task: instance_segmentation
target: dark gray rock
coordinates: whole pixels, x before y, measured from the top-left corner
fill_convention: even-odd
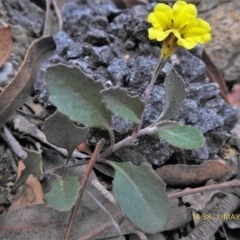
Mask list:
[[[124,13],[123,13],[119,15],[109,24],[108,31],[109,32],[115,36],[121,39],[126,40],[127,38],[127,32],[125,28],[128,21],[130,17],[128,14]]]
[[[237,116],[237,107],[233,106],[230,105],[225,102],[225,103],[222,108],[219,112],[219,115],[220,113],[224,120],[224,121],[223,129],[227,129],[225,130],[230,131],[236,123],[238,119]]]
[[[198,108],[199,108],[196,102],[197,101],[189,100],[187,99],[183,108],[183,110],[184,111],[180,112],[180,118],[185,120],[187,124],[196,124],[199,120]]]
[[[71,39],[67,33],[62,31],[63,32],[58,32],[54,37],[54,41],[56,45],[56,53],[60,55],[64,55],[67,51],[70,46],[74,44],[73,40]]]
[[[93,10],[96,15],[103,15],[107,17],[109,19],[111,19],[115,17],[121,13],[121,10],[116,7],[111,0],[103,0],[105,1],[99,0],[94,0],[92,1],[88,1],[88,6]]]
[[[218,96],[215,96],[215,98],[211,99],[207,101],[206,101],[204,106],[207,108],[209,108],[213,110],[217,113],[222,109],[226,102],[225,101],[220,95],[216,95]]]
[[[143,162],[147,162],[147,158],[145,156],[134,150],[126,147],[118,150],[114,153],[114,157],[116,157],[121,161],[123,162],[128,161],[132,162],[133,164],[138,166],[142,164]]]
[[[84,37],[85,32],[87,31],[89,27],[89,23],[90,23],[92,18],[93,12],[90,8],[83,4],[78,4],[74,2],[70,2],[62,6],[61,11],[63,20],[64,30],[68,32],[73,38],[80,38]]]
[[[166,143],[157,136],[151,136],[147,135],[139,138],[138,144],[134,149],[136,150],[147,158],[148,162],[158,166],[163,164],[173,155],[176,150],[173,147]]]
[[[79,43],[75,43],[75,42],[73,43],[68,47],[67,52],[67,57],[69,61],[69,59],[73,59],[80,58],[83,54],[83,46]]]
[[[125,43],[125,48],[128,50],[134,50],[136,46],[136,42],[135,41],[131,39],[127,39],[127,41]]]
[[[206,83],[208,84],[196,83],[198,84],[193,84],[188,86],[187,91],[189,92],[188,96],[189,98],[197,100],[199,102],[201,102],[203,100],[205,101],[210,99],[218,95],[219,95],[220,91],[219,87],[217,83]]]
[[[205,133],[206,132],[214,129],[223,125],[224,125],[224,118],[220,115],[217,114],[214,110],[202,107],[204,108],[198,108],[198,114],[199,121],[193,125],[195,127]]]
[[[86,37],[85,41],[88,42],[89,42],[94,45],[101,46],[107,43],[108,41],[108,37],[106,33],[105,32],[105,31],[95,28],[92,28],[92,29],[88,31]]]
[[[127,86],[136,88],[140,89],[145,88],[150,81],[152,77],[154,66],[154,61],[145,57],[139,56],[134,59],[133,60],[133,65],[130,72],[129,77],[126,81],[127,81]]]
[[[9,15],[12,24],[20,25],[24,28],[28,29],[29,33],[32,37],[40,37],[43,30],[44,23],[45,19],[45,14],[44,10],[43,10],[35,4],[28,0],[20,0],[22,1],[14,0],[3,0],[2,2]]]
[[[146,107],[144,114],[144,126],[147,126],[155,122],[163,111],[163,106],[165,90],[163,87],[158,86],[154,86],[152,91],[150,95],[149,101]]]
[[[111,49],[107,46],[104,46],[100,47],[93,47],[91,50],[91,60],[94,64],[96,66],[103,65],[107,65],[109,62],[111,55]]]
[[[147,17],[149,13],[144,5],[135,5],[137,6],[133,6],[129,11],[129,16],[128,21],[126,25],[126,29],[128,33],[128,36],[133,37],[141,41],[141,42],[145,42],[149,41],[148,37],[148,33],[146,30],[149,26],[149,25],[146,21]]]
[[[125,61],[121,59],[113,59],[107,69],[107,71],[109,78],[114,84],[114,85],[123,86],[123,81],[124,83],[125,78],[129,71],[126,61]]]
[[[190,53],[190,52],[183,48],[178,48],[177,53],[178,60],[178,64],[173,65],[178,72],[184,79],[187,83],[206,83],[206,67],[203,61],[197,57]]]
[[[69,65],[73,66],[77,66],[78,67],[83,71],[88,74],[91,75],[93,74],[93,69],[92,71],[91,66],[88,61],[89,57],[85,57],[82,59],[78,59],[70,60],[68,61]]]
[[[139,45],[138,44],[140,54],[146,56],[146,57],[150,57],[158,59],[160,55],[160,44],[157,44],[158,46],[151,45],[149,42],[140,42]]]
[[[108,20],[106,16],[97,16],[94,18],[93,19],[91,23],[91,27],[96,28],[101,30],[105,30],[108,26],[109,22],[108,24]]]
[[[119,117],[115,115],[113,115],[112,120],[112,125],[116,133],[121,134],[121,135],[126,134],[132,131],[133,131],[134,127],[134,123],[130,122]]]

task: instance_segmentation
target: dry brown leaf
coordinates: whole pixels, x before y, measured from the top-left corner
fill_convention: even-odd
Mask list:
[[[208,180],[208,179],[212,179],[216,181],[220,179],[227,174],[231,172],[232,172],[232,170],[223,164],[216,160],[210,160],[200,165],[186,165],[182,164],[172,165],[167,165],[162,167],[155,170],[158,175],[168,184],[174,186],[185,186],[198,185]]]
[[[8,58],[12,50],[13,45],[12,38],[11,26],[0,26],[0,68],[1,68]]]
[[[29,48],[26,55],[25,59],[18,72],[13,80],[4,90],[0,95],[0,128],[6,123],[11,115],[24,103],[28,96],[32,93],[34,81],[36,77],[37,72],[41,63],[43,62],[52,55],[55,48],[55,44],[52,37],[42,37],[32,43]]]
[[[13,211],[26,206],[28,205],[39,204],[45,203],[43,199],[44,195],[42,187],[38,179],[31,174],[30,174],[26,181],[18,190],[15,196],[15,200],[9,208],[9,211]],[[21,174],[25,167],[24,163],[21,161],[19,161],[18,170],[18,176],[19,178]]]
[[[89,155],[90,157],[92,154],[92,152],[89,147],[86,141],[82,142],[82,143],[78,145],[77,149],[81,152],[83,152]]]

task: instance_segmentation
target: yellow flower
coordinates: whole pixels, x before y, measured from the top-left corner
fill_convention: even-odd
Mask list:
[[[183,1],[177,1],[173,6],[173,8],[165,4],[160,3],[156,5],[153,12],[148,15],[147,21],[153,25],[148,31],[150,40],[163,41],[161,52],[161,56],[165,59],[169,57],[176,49],[178,45],[183,47],[187,49],[191,49],[197,45],[198,43],[203,44],[211,40],[211,33],[210,35],[211,28],[209,24],[201,18],[197,18],[197,10],[194,4],[188,4]]]

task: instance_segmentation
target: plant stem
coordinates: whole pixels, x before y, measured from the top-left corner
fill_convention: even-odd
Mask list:
[[[102,160],[107,156],[113,152],[114,152],[120,148],[122,148],[124,146],[131,145],[129,144],[133,143],[136,138],[143,135],[152,134],[154,133],[153,128],[145,127],[147,128],[142,129],[137,133],[133,135],[129,136],[113,145],[114,146],[110,149],[109,147],[106,151],[99,155],[99,160]]]
[[[145,102],[145,106],[147,105],[149,98],[150,95],[154,84],[158,76],[164,65],[166,61],[164,58],[160,58],[155,68],[151,81],[147,87],[145,91],[144,102]]]
[[[155,68],[151,81],[147,87],[145,91],[144,98],[145,109],[144,110],[141,116],[141,122],[135,126],[134,132],[133,132],[132,136],[135,137],[140,130],[142,126],[144,114],[147,104],[149,100],[150,95],[155,82],[166,61],[166,59],[162,58],[160,58]]]
[[[39,178],[41,180],[45,178],[45,177],[54,173],[60,170],[64,169],[78,166],[85,165],[89,163],[89,160],[84,160],[86,161],[80,161],[70,164],[63,164],[58,166],[44,172],[44,174],[43,172]]]
[[[98,158],[105,141],[104,139],[100,139],[97,144],[85,171],[85,172],[81,181],[81,187],[80,189],[78,198],[73,208],[67,228],[64,238],[66,240],[68,240],[70,237],[71,232],[73,224],[73,222],[77,213],[83,193],[85,187],[87,183],[87,181],[89,177],[95,163]]]
[[[236,179],[234,179],[234,180],[218,184],[216,184],[208,186],[201,187],[192,189],[184,190],[179,192],[168,194],[169,199],[182,197],[185,196],[194,194],[207,191],[217,190],[229,187],[240,187],[240,181]]]

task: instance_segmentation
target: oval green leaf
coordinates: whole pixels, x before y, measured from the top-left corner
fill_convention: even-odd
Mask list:
[[[132,96],[128,95],[126,91],[122,88],[117,87],[115,88],[111,88],[101,91],[102,98],[108,109],[112,111],[115,114],[119,116],[135,123],[140,123],[140,121],[141,115],[144,109],[144,104],[141,100],[139,96]]]
[[[182,77],[181,77],[173,68],[167,76],[166,76],[164,84],[165,88],[165,102],[164,109],[161,115],[157,121],[157,122],[165,120],[168,120],[176,116],[182,107],[183,107],[187,92],[186,91],[185,87],[185,83]]]
[[[58,111],[55,112],[55,113],[48,118],[45,122],[43,130],[49,142],[59,147],[60,147],[64,148],[68,150],[68,157],[70,158],[75,148],[86,139],[89,132],[89,129],[86,127],[78,127],[73,123],[75,122],[71,121],[69,117],[65,115]]]
[[[141,230],[146,233],[152,234],[163,231],[167,222],[170,208],[168,197],[165,188],[165,184],[162,180],[153,170],[151,166],[147,163],[143,163],[139,166],[135,166],[129,162],[115,163],[117,162],[108,162],[115,170],[115,175],[113,183],[113,191],[116,198],[125,215]]]
[[[103,84],[99,81],[95,81],[78,68],[76,67],[70,67],[63,64],[59,64],[48,67],[46,71],[45,77],[47,89],[50,94],[50,101],[57,107],[59,111],[70,117],[74,121],[81,123],[89,127],[102,127],[110,131],[111,119],[111,112],[107,109],[103,103],[100,95],[100,91],[104,89]]]
[[[63,178],[58,178],[54,180],[53,179],[51,191],[45,195],[45,199],[48,207],[61,211],[69,211],[75,203],[78,197],[79,192],[80,188],[80,182],[79,182],[77,177],[72,176],[68,176]]]
[[[193,149],[202,147],[204,143],[204,138],[202,132],[196,129],[189,126],[183,126],[172,124],[168,124],[170,125],[164,125],[164,127],[157,128],[157,132],[160,137],[167,142],[172,145],[179,148],[188,149]]]

